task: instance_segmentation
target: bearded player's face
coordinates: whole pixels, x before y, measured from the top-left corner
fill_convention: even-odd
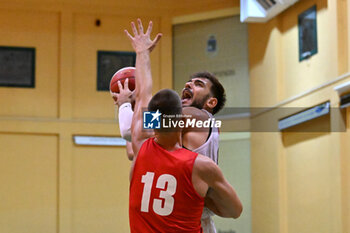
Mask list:
[[[204,108],[205,105],[207,100],[208,100],[211,95],[210,93],[210,89],[212,85],[211,81],[205,78],[203,78],[197,77],[199,78],[194,78],[186,82],[184,89],[182,90],[181,101],[182,99],[182,104],[184,107],[188,106],[192,106],[200,109]]]

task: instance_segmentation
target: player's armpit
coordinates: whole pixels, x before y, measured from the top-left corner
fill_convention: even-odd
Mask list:
[[[227,217],[238,218],[241,214],[243,207],[241,202],[238,196],[233,188],[227,181],[224,177],[220,169],[213,161],[206,157],[199,155],[201,159],[197,159],[194,168],[199,175],[203,181],[207,183],[209,187],[205,200],[206,206],[219,216],[223,217]]]
[[[138,104],[142,104],[136,102],[135,112],[134,112],[131,130],[132,134],[132,148],[134,152],[134,157],[136,157],[144,141],[149,138],[153,136],[154,132],[151,130],[147,130],[143,129],[143,116],[142,118],[143,113],[141,112],[146,108],[139,106],[136,105]],[[142,102],[144,101],[139,101]]]

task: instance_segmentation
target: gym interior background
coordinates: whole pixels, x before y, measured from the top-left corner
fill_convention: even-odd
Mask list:
[[[202,68],[214,72],[225,85],[228,96],[228,107],[273,107],[253,117],[253,121],[260,122],[276,117],[275,110],[279,108],[296,107],[308,108],[327,101],[335,108],[339,107],[339,96],[333,88],[350,80],[349,39],[350,4],[348,0],[301,0],[266,23],[239,23],[240,4],[238,0],[169,0],[165,1],[61,0],[0,0],[0,46],[35,48],[35,88],[0,87],[0,233],[59,233],[128,232],[128,178],[130,163],[127,159],[124,147],[90,146],[74,145],[73,135],[120,136],[115,117],[116,111],[109,93],[96,90],[97,51],[133,51],[122,30],[130,27],[129,22],[139,17],[145,22],[154,21],[154,33],[162,32],[164,36],[151,56],[154,81],[154,91],[164,88],[180,89],[190,73]],[[219,164],[243,200],[244,210],[242,217],[236,220],[214,218],[219,232],[261,233],[350,233],[350,151],[349,108],[344,108],[345,132],[226,132],[222,133]],[[298,15],[313,5],[317,6],[317,28],[318,54],[299,62],[298,31]],[[310,122],[312,128],[317,124],[328,124],[336,120],[332,114],[329,118]],[[215,39],[217,46],[216,50],[208,49],[208,41]]]

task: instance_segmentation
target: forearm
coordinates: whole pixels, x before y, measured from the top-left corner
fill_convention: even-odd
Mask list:
[[[136,72],[135,70],[136,82],[135,96],[136,98],[135,107],[135,111],[133,117],[133,123],[131,128],[133,137],[132,139],[134,152],[137,154],[141,145],[143,141],[149,137],[149,132],[142,130],[143,114],[143,110],[147,107],[152,95],[152,82],[151,67],[150,62],[149,51],[143,51],[137,53],[136,60]]]
[[[146,51],[142,51],[137,53],[136,62],[136,88],[136,101],[141,101],[145,103],[146,104],[148,104],[148,101],[144,101],[144,100],[149,98],[152,94],[152,77],[151,68],[150,53],[147,49]],[[143,106],[141,107],[145,107],[147,106]]]
[[[204,200],[205,202],[205,207],[207,207],[209,209],[215,214],[219,216],[223,217],[222,214],[213,200],[208,196],[206,196]],[[209,193],[209,190],[208,191]]]
[[[206,193],[205,202],[206,206],[212,210],[213,212],[222,217],[227,217],[238,218],[242,211],[242,205],[235,191],[225,178],[222,173],[219,167],[211,160],[203,156],[199,157],[201,159],[197,159],[195,165],[195,170],[200,176],[203,180],[207,184],[209,188]]]

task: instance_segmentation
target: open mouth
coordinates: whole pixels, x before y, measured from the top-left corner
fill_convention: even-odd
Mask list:
[[[182,102],[183,103],[187,101],[192,99],[193,95],[192,91],[188,88],[184,88],[182,92],[182,98],[181,96]]]

